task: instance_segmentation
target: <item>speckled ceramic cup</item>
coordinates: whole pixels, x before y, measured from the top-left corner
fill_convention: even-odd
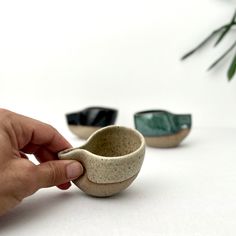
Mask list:
[[[136,130],[120,126],[113,126],[115,125],[102,128],[91,135],[86,144],[78,148],[67,149],[58,154],[59,158],[64,160],[69,159],[77,160],[82,163],[84,170],[84,175],[73,181],[81,190],[90,195],[100,197],[105,197],[113,195],[127,188],[134,180],[137,176],[141,168],[144,159],[145,149],[145,141],[143,136]]]

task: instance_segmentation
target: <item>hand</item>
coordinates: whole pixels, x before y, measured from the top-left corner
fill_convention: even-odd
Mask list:
[[[71,160],[58,160],[57,155],[59,151],[72,147],[53,127],[39,121],[2,109],[0,109],[0,215],[4,214],[10,209],[14,207],[22,201],[26,197],[35,193],[38,189],[47,187],[56,186],[62,189],[67,189],[71,186],[69,181],[79,177],[83,172],[82,166],[79,162]],[[33,154],[41,164],[35,165],[29,160],[25,154]]]

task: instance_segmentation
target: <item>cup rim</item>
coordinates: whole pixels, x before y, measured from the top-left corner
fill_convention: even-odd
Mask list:
[[[145,148],[145,139],[144,137],[138,130],[130,128],[124,126],[116,125],[108,125],[110,126],[103,127],[94,132],[87,140],[84,145],[80,146],[81,147],[70,148],[60,152],[58,152],[63,154],[67,152],[79,150],[81,151],[90,153],[94,158],[99,159],[103,159],[106,161],[112,161],[121,159],[125,159],[132,155],[136,155],[135,154],[140,152],[141,150]],[[87,146],[85,145],[90,142],[97,134],[103,132],[104,130],[111,129],[115,129],[113,128],[118,128],[125,129],[136,134],[140,139],[141,143],[139,147],[135,150],[134,151],[121,156],[105,156],[99,155],[90,151],[85,149],[82,148]]]
[[[97,109],[101,111],[109,111],[114,113],[118,113],[118,109],[109,107],[97,106],[89,106],[77,111],[66,113],[66,117],[68,115],[78,115],[86,111],[91,111]]]
[[[173,115],[176,116],[174,115],[183,116],[191,116],[189,117],[193,116],[189,113],[174,113],[167,110],[161,109],[147,109],[149,110],[144,110],[136,112],[134,115],[134,117],[139,117],[143,116],[147,114],[151,114],[162,113]]]

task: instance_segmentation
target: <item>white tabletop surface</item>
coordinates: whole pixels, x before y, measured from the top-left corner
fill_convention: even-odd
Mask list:
[[[161,149],[147,148],[143,167],[136,181],[126,190],[121,194],[108,198],[95,198],[87,196],[74,186],[69,191],[61,191],[56,188],[42,189],[32,196],[24,200],[22,204],[0,219],[0,235],[20,236],[31,235],[90,235],[112,236],[129,235],[143,236],[156,235],[176,236],[205,235],[209,236],[224,235],[236,235],[236,144],[236,129],[226,128],[194,128],[187,139],[178,148],[168,149]]]

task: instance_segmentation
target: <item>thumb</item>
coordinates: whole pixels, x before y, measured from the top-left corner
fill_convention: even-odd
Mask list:
[[[70,181],[77,178],[83,174],[83,168],[81,164],[77,161],[69,160],[56,160],[54,161],[50,161],[42,163],[41,164],[37,166],[37,177],[39,185],[38,187],[41,188],[49,187],[53,186],[57,186]]]

